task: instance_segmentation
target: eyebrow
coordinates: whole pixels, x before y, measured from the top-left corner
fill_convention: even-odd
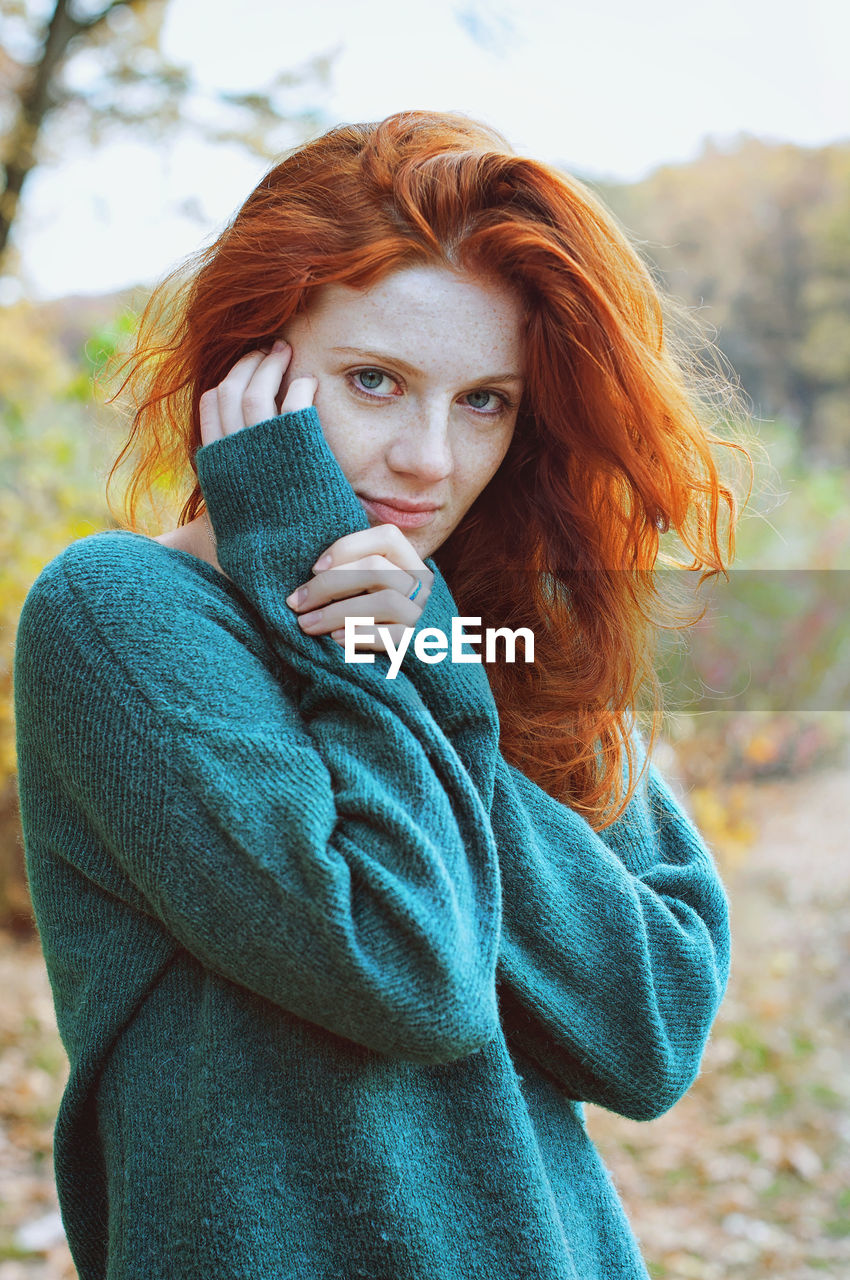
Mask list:
[[[350,355],[383,363],[393,364],[410,374],[421,374],[421,370],[400,358],[389,353],[382,353],[377,351],[344,346],[331,347],[332,352]],[[511,372],[485,375],[472,381],[485,382],[511,382],[521,384],[525,381],[521,375]]]

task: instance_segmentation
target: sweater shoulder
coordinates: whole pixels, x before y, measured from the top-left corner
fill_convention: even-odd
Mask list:
[[[126,662],[140,648],[155,652],[166,645],[177,661],[183,648],[200,641],[208,629],[204,624],[233,612],[233,596],[223,589],[231,584],[202,561],[140,535],[122,530],[97,532],[72,542],[42,568],[27,594],[19,619],[18,640],[20,645],[50,635],[56,642],[81,650],[99,646],[109,650],[117,660]],[[213,574],[221,586],[209,579]]]
[[[63,595],[73,596],[97,609],[98,602],[108,598],[112,603],[160,595],[164,586],[179,590],[184,597],[194,594],[200,597],[213,576],[225,588],[231,584],[205,563],[186,553],[165,546],[148,537],[126,530],[107,530],[93,533],[71,542],[42,568],[29,590],[24,606]]]
[[[48,671],[86,671],[88,695],[96,699],[99,683],[125,684],[154,709],[190,708],[194,702],[217,707],[220,716],[237,722],[257,716],[259,706],[279,710],[292,691],[254,610],[233,584],[204,561],[127,530],[96,532],[72,543],[44,566],[29,590],[20,615],[15,653],[15,683],[29,675],[41,681]]]
[[[99,601],[108,599],[111,605],[142,599],[162,599],[164,587],[184,600],[193,598],[197,601],[217,592],[219,598],[234,596],[232,584],[208,564],[187,552],[168,547],[144,535],[121,529],[96,532],[71,542],[44,567],[31,586],[30,593],[69,592],[95,609]]]

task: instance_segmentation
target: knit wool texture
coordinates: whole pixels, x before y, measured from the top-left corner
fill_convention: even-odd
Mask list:
[[[396,680],[386,680],[387,654],[355,666],[331,638],[305,635],[285,600],[336,538],[370,525],[310,409],[279,415],[198,449],[195,462],[226,578],[204,560],[123,529],[77,539],[40,572],[20,614],[14,673],[20,805],[32,902],[70,1071],[55,1127],[54,1164],[63,1222],[81,1280],[648,1280],[638,1240],[584,1122],[585,1101],[645,1121],[664,1114],[693,1084],[729,975],[728,900],[710,851],[652,763],[622,818],[600,834],[500,756],[498,715],[483,665],[419,662],[410,648]],[[450,630],[457,607],[434,560],[435,583],[416,627]]]

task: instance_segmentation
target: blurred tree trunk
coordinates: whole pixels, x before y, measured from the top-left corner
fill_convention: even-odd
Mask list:
[[[13,778],[6,778],[0,785],[0,925],[23,935],[32,933],[35,925],[26,876],[22,830],[20,825],[17,787]]]
[[[72,41],[77,37],[93,31],[105,20],[109,12],[122,5],[126,0],[115,0],[98,13],[84,20],[75,19],[68,11],[68,0],[58,0],[47,26],[39,59],[19,90],[17,116],[7,138],[0,191],[0,262],[5,252],[11,229],[19,208],[21,193],[27,178],[37,163],[37,143],[44,123],[53,105],[53,88]]]
[[[279,71],[266,85],[252,85],[249,93],[205,90],[194,81],[188,69],[170,62],[161,47],[161,34],[170,0],[110,0],[95,12],[77,16],[74,0],[56,0],[44,27],[38,27],[24,4],[0,0],[0,18],[9,26],[0,28],[0,112],[5,120],[0,171],[0,268],[9,269],[10,234],[22,207],[21,196],[30,173],[41,164],[63,157],[61,130],[75,145],[80,138],[98,146],[108,131],[142,130],[147,142],[171,136],[175,130],[197,133],[207,143],[238,143],[265,161],[326,126],[327,119],[318,104],[326,98],[332,63],[340,49],[313,56],[301,67]],[[25,63],[11,52],[7,34],[14,22],[25,22],[36,53]],[[76,84],[64,73],[80,51],[94,55],[95,76]],[[201,112],[191,110],[197,98],[206,98]],[[293,108],[293,89],[304,101]],[[51,156],[47,134],[55,147]]]

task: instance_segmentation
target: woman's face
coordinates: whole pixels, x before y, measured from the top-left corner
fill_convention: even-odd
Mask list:
[[[397,523],[423,559],[443,543],[496,472],[511,443],[523,385],[522,307],[518,298],[505,286],[430,265],[401,268],[366,290],[335,284],[318,289],[307,312],[289,320],[282,333],[293,349],[284,388],[297,377],[312,375],[319,381],[314,400],[327,444],[365,509],[370,525]],[[368,499],[433,507],[413,518],[402,510],[369,505]]]

